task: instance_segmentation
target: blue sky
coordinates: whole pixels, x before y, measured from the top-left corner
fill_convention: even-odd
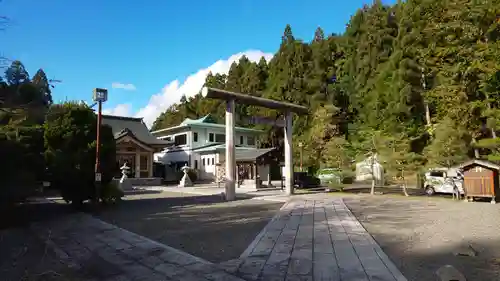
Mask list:
[[[328,33],[341,33],[352,14],[370,0],[331,1],[325,0],[308,1],[302,0],[229,0],[199,1],[148,0],[142,1],[94,0],[81,1],[47,0],[43,1],[25,0],[3,0],[0,4],[0,13],[13,19],[7,30],[0,32],[1,47],[0,52],[9,58],[21,60],[32,74],[39,68],[43,68],[50,78],[63,80],[53,92],[54,100],[83,100],[90,102],[92,89],[96,87],[109,88],[109,99],[105,106],[107,113],[145,117],[145,122],[150,124],[159,113],[163,111],[183,94],[191,95],[199,86],[208,70],[225,72],[233,60],[245,53],[257,60],[262,54],[269,58],[277,50],[285,24],[291,24],[295,37],[310,41],[316,28],[320,26]],[[121,89],[111,87],[113,83],[121,83]]]

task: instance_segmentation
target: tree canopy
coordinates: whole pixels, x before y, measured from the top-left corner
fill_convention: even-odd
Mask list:
[[[393,5],[385,5],[378,0],[370,6],[364,6],[353,15],[343,35],[326,35],[320,27],[315,31],[311,42],[307,43],[294,36],[291,25],[286,25],[278,51],[270,61],[250,62],[245,56],[232,65],[228,74],[209,74],[206,80],[208,86],[306,105],[310,110],[310,115],[294,118],[294,137],[299,140],[308,140],[305,152],[307,165],[317,166],[346,164],[366,151],[366,135],[377,135],[393,144],[391,155],[386,159],[407,158],[422,164],[448,165],[469,157],[494,157],[499,155],[500,142],[496,139],[500,124],[500,17],[500,2],[492,0],[473,1],[469,0],[447,0],[443,1],[421,0],[400,1]],[[192,98],[185,98],[157,118],[152,129],[163,128],[177,124],[186,117],[197,118],[209,113],[223,121],[224,107],[217,101],[205,100],[199,95]],[[242,121],[240,125],[260,127],[270,132],[260,142],[261,146],[281,147],[283,130],[269,126],[246,124]],[[240,117],[255,116],[278,117],[279,112],[238,105],[237,112]],[[336,153],[343,147],[353,153]]]

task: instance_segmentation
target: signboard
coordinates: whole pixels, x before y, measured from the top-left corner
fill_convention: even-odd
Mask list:
[[[101,173],[95,173],[95,181],[97,182],[101,182]]]
[[[96,102],[103,102],[107,101],[108,93],[107,89],[97,88],[96,87],[93,91],[93,100]]]
[[[261,124],[275,126],[281,127],[285,127],[285,120],[282,118],[275,119],[275,118],[266,117],[262,117],[252,116],[254,117],[247,118],[246,121],[251,124]]]

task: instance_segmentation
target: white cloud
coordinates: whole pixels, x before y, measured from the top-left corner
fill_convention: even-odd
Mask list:
[[[272,58],[272,54],[263,52],[258,50],[250,50],[229,56],[229,58],[223,60],[219,60],[210,66],[199,70],[195,73],[188,76],[182,83],[177,79],[165,85],[161,92],[152,96],[146,106],[140,109],[134,114],[131,113],[129,104],[123,104],[117,105],[114,109],[108,110],[105,112],[120,113],[115,115],[128,116],[134,115],[134,116],[144,118],[144,122],[150,127],[157,117],[170,106],[180,101],[183,94],[189,97],[196,95],[204,85],[205,79],[209,72],[216,73],[227,74],[232,63],[239,60],[242,56],[246,56],[250,61],[257,62],[259,61],[261,57],[265,57],[268,62]]]
[[[129,104],[118,104],[118,105],[111,109],[103,109],[102,113],[107,115],[126,116],[130,116],[131,110],[131,105]]]
[[[115,89],[122,89],[128,91],[135,91],[136,89],[135,85],[130,83],[126,84],[127,83],[113,82],[112,84],[112,88]]]

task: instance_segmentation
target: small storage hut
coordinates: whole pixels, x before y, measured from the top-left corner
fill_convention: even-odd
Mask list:
[[[471,199],[475,197],[491,198],[492,203],[496,203],[496,197],[499,192],[499,177],[500,165],[488,161],[475,159],[464,163],[459,167],[463,170],[464,178],[464,189],[466,198]]]

